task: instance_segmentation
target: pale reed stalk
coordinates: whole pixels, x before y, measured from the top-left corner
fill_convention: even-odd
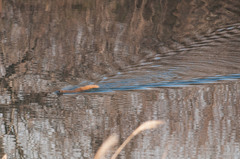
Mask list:
[[[111,149],[111,147],[115,146],[118,142],[118,136],[115,134],[112,135],[107,138],[107,139],[101,146],[97,152],[94,158],[95,159],[103,159],[109,149]]]
[[[116,151],[111,158],[111,159],[115,159],[121,151],[126,145],[126,144],[130,142],[131,139],[142,131],[149,129],[151,129],[155,128],[160,125],[164,124],[164,122],[159,120],[151,120],[153,121],[148,121],[142,124],[136,129],[133,132],[123,143]]]
[[[1,158],[3,159],[7,159],[7,154],[6,154]]]

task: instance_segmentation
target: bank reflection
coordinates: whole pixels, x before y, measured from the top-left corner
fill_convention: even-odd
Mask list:
[[[136,137],[120,154],[121,158],[160,158],[165,152],[168,158],[235,158],[239,156],[239,86],[239,53],[240,31],[238,1],[210,1],[206,0],[198,1],[128,1],[124,0],[118,1],[47,1],[38,0],[30,1],[14,0],[10,2],[0,0],[0,86],[0,136],[0,157],[7,153],[9,158],[92,158],[101,144],[110,134],[115,133],[119,134],[121,142],[125,140],[130,133],[144,121],[156,119],[164,120],[166,124],[154,130],[144,132]],[[80,86],[89,84],[100,84],[102,91],[58,96],[54,92],[68,86]]]
[[[92,158],[101,144],[110,134],[117,133],[120,137],[120,141],[125,140],[131,132],[143,122],[148,120],[159,119],[164,120],[166,124],[156,129],[144,132],[133,139],[120,155],[124,158],[160,158],[166,150],[168,158],[203,158],[206,156],[211,156],[215,158],[230,158],[238,155],[239,144],[237,131],[239,128],[238,123],[239,113],[238,109],[240,84],[237,81],[230,84],[225,83],[191,87],[179,88],[157,88],[150,90],[128,91],[124,91],[108,93],[84,93],[80,95],[74,95],[62,96],[54,101],[53,99],[49,98],[55,105],[42,106],[32,103],[25,105],[21,105],[17,108],[5,110],[1,123],[2,127],[9,127],[9,129],[2,129],[0,134],[9,134],[4,136],[3,139],[7,145],[2,145],[5,153],[12,154],[13,159],[22,155],[31,158],[41,157],[42,158],[50,158],[83,157]]]

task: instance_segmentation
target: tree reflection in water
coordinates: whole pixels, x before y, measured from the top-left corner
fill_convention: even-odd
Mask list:
[[[110,134],[117,133],[122,141],[141,123],[150,120],[165,120],[165,125],[152,131],[148,131],[136,137],[120,154],[120,158],[160,158],[168,149],[167,158],[237,158],[239,154],[239,94],[239,78],[234,78],[239,75],[240,66],[239,51],[240,34],[239,11],[240,1],[185,1],[146,1],[129,1],[125,0],[115,1],[55,1],[44,1],[36,0],[32,1],[15,0],[11,1],[0,1],[0,84],[0,123],[1,127],[0,150],[0,158],[5,154],[10,158],[92,158],[102,143]],[[77,86],[97,84],[104,89],[100,92],[73,94],[57,96],[54,91]],[[183,85],[165,85],[176,81],[191,82]]]

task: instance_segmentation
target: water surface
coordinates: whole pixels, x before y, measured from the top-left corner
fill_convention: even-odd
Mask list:
[[[0,1],[0,85],[0,157],[7,153],[8,158],[60,158],[93,158],[99,147],[107,137],[114,133],[118,134],[121,143],[142,123],[149,120],[164,120],[165,124],[153,130],[146,131],[135,137],[122,151],[119,158],[161,158],[165,156],[170,159],[197,158],[231,158],[240,158],[240,108],[240,20],[240,1],[210,1],[206,0],[198,1],[185,0],[177,1],[128,1],[124,0],[118,1],[44,1],[36,0],[27,2],[22,0]],[[56,95],[55,91],[62,89],[71,89],[89,84],[97,84],[101,88],[85,92],[72,94]],[[108,158],[113,154],[114,149],[109,151]]]

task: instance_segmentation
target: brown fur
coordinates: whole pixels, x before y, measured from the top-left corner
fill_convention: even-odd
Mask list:
[[[63,93],[75,93],[84,91],[95,88],[99,88],[99,86],[97,85],[88,85],[86,86],[77,88],[73,90],[61,90],[58,92]]]

